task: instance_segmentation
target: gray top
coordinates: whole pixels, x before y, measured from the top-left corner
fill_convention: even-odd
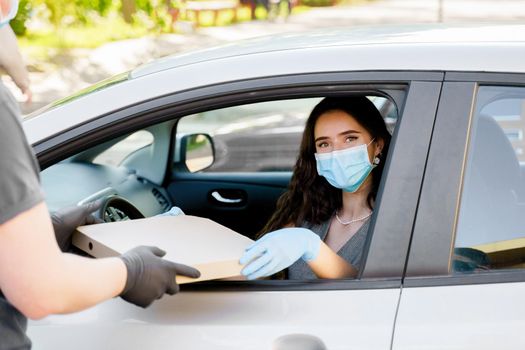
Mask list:
[[[17,215],[33,207],[44,199],[39,184],[39,167],[31,148],[28,144],[19,119],[18,104],[4,86],[0,83],[0,198],[0,224],[5,223]],[[0,293],[0,349],[28,349],[32,346],[29,339],[25,334],[27,319],[6,300],[2,293]]]
[[[370,218],[368,218],[359,229],[341,248],[337,253],[340,256],[352,265],[355,269],[359,271],[365,242],[368,234],[370,223]],[[316,279],[317,277],[306,263],[301,259],[300,259],[288,268],[288,279],[293,280],[299,280]],[[312,225],[308,223],[303,224],[302,226],[311,230],[320,236],[321,240],[325,239],[329,229],[332,218],[318,225]]]

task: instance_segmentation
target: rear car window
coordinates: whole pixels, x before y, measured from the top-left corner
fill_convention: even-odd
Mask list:
[[[501,269],[525,268],[525,142],[524,138],[525,124],[525,87],[484,86],[479,88],[472,125],[460,205],[460,210],[456,232],[454,270],[458,272]]]

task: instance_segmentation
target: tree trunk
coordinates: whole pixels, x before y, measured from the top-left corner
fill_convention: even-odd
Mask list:
[[[132,23],[133,19],[132,15],[136,12],[136,7],[135,0],[122,0],[122,13],[124,20],[128,23]]]

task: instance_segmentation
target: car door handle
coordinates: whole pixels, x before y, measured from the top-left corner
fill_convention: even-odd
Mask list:
[[[211,194],[212,197],[217,201],[221,203],[228,204],[236,204],[241,203],[243,199],[241,198],[226,198],[221,195],[218,191],[213,191]]]
[[[272,345],[272,350],[327,350],[327,348],[323,341],[319,338],[313,335],[307,334],[287,334],[275,339]]]

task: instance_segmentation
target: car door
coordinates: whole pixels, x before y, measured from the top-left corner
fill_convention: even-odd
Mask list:
[[[239,84],[225,84],[189,92],[186,99],[184,94],[159,99],[159,108],[169,105],[169,111],[152,111],[153,101],[148,101],[144,108],[146,117],[137,112],[142,106],[132,106],[133,114],[122,110],[103,117],[112,122],[102,129],[103,118],[81,126],[83,131],[92,127],[94,131],[88,134],[92,142],[98,129],[106,135],[117,133],[118,128],[142,127],[146,121],[179,118],[196,113],[237,105],[272,100],[320,97],[332,94],[379,94],[387,97],[396,103],[399,113],[378,196],[360,277],[353,280],[324,280],[302,281],[274,280],[242,281],[216,281],[185,285],[177,296],[165,296],[146,309],[135,307],[117,298],[82,312],[69,315],[47,317],[43,320],[30,323],[29,332],[36,348],[118,348],[141,349],[145,348],[220,349],[285,349],[309,344],[334,349],[389,349],[401,288],[401,279],[405,265],[443,75],[438,72],[358,72],[360,73],[315,74],[281,77],[243,82],[245,88],[239,89]],[[226,183],[253,198],[255,208],[259,200],[271,201],[284,187],[286,175],[264,171],[246,174],[216,173],[170,173],[166,183],[175,202],[185,203],[178,196],[181,188],[191,188],[196,201],[207,209],[203,213],[224,212],[225,208],[216,208],[207,204],[210,189],[223,189]],[[255,196],[247,184],[261,192],[267,187],[276,187],[275,193]],[[48,153],[41,146],[40,150],[49,164],[52,155],[60,153],[58,148]],[[242,208],[234,208],[232,217],[243,215]]]
[[[435,124],[407,268],[394,334],[393,349],[492,349],[496,348],[521,349],[525,346],[524,326],[525,256],[523,245],[525,237],[525,166],[523,134],[525,130],[525,76],[521,74],[482,74],[457,72],[446,75]]]

